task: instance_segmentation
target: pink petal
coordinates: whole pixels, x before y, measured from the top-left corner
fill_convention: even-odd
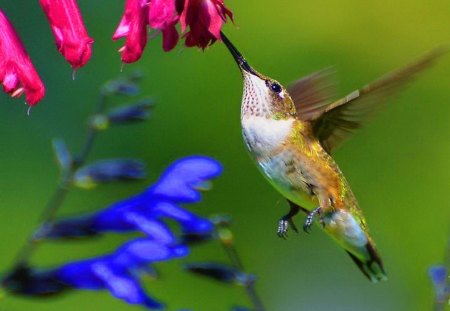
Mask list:
[[[192,19],[192,15],[194,14],[195,6],[199,4],[194,3],[197,0],[185,0],[183,10],[180,16],[180,22],[182,33],[186,30]]]
[[[70,63],[74,69],[82,67],[87,63],[91,56],[91,44],[95,41],[89,37],[86,29],[79,9],[76,0],[39,0],[40,3],[47,17],[54,35],[58,50],[66,59]]]
[[[125,37],[127,36],[130,30],[130,27],[127,19],[123,16],[118,26],[115,31],[112,38],[114,40],[116,40],[120,38]]]
[[[174,0],[152,0],[150,4],[149,11],[149,24],[151,28],[162,30],[166,28],[171,27],[171,25],[179,19],[176,13],[176,8]]]
[[[7,93],[13,93],[17,88],[18,90],[20,82],[18,78],[18,77],[15,73],[15,69],[11,68],[7,70],[2,82],[4,91]],[[11,66],[15,66],[12,63]]]
[[[220,39],[220,32],[222,27],[223,21],[219,14],[218,9],[213,1],[204,1],[203,4],[202,10],[199,12],[200,18],[205,26],[207,26],[207,30],[217,39]]]
[[[121,37],[126,37],[125,46],[119,51],[122,52],[121,58],[123,62],[128,63],[134,62],[140,59],[147,42],[148,30],[147,31],[148,17],[148,5],[146,0],[127,0],[125,4],[125,9],[124,14],[114,34],[113,39],[115,40]]]
[[[189,31],[184,34],[186,47],[197,46],[203,49],[212,44],[217,40],[221,40],[220,31],[228,15],[232,21],[233,16],[231,11],[225,7],[223,0],[185,0],[183,11],[180,16],[180,22],[183,33],[189,25]]]
[[[173,24],[171,27],[166,28],[162,30],[163,36],[163,48],[166,52],[171,50],[175,47],[178,42],[179,38],[179,35],[177,30]]]
[[[4,90],[14,96],[18,96],[24,91],[27,104],[31,106],[36,104],[45,96],[45,88],[28,55],[21,41],[13,27],[2,11],[0,9],[0,81],[3,85]]]

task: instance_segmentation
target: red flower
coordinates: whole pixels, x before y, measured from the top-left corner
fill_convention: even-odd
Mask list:
[[[184,7],[180,17],[180,21],[183,33],[189,25],[189,31],[185,35],[186,40],[185,43],[187,47],[197,46],[203,49],[212,44],[217,40],[221,40],[220,32],[224,22],[226,22],[227,16],[232,20],[233,18],[232,12],[225,6],[223,0],[184,0]]]
[[[113,41],[126,36],[125,45],[118,51],[122,52],[122,61],[126,63],[131,63],[139,60],[147,43],[148,35],[148,27],[161,31],[163,36],[163,48],[166,52],[172,50],[178,42],[179,36],[176,26],[179,21],[183,32],[189,27],[189,31],[184,35],[186,39],[185,43],[187,47],[197,46],[203,49],[217,40],[221,40],[220,32],[223,24],[228,18],[233,19],[232,13],[229,9],[225,7],[223,0],[127,0],[125,6],[125,12],[113,36]]]
[[[113,36],[113,41],[123,37],[126,37],[125,45],[119,50],[122,54],[121,57],[123,62],[128,63],[134,62],[140,59],[147,42],[148,30],[147,31],[148,17],[148,9],[147,0],[127,0],[125,6],[125,12]]]
[[[175,26],[179,19],[175,5],[175,0],[127,0],[124,14],[113,36],[113,41],[126,36],[125,46],[119,50],[122,54],[122,61],[126,63],[131,63],[140,59],[147,42],[148,34],[148,30],[147,26],[161,31],[163,36],[163,50],[168,51],[174,48],[178,42],[179,36]]]
[[[163,37],[163,47],[164,51],[169,51],[173,49],[176,45],[178,41],[179,37],[178,32],[175,26],[179,22],[179,17],[176,9],[175,0],[151,0],[149,10],[149,24],[151,28],[161,30]]]
[[[76,0],[39,0],[42,7],[49,21],[53,33],[55,37],[56,45],[58,50],[66,59],[70,63],[74,69],[84,66],[91,57],[91,44],[95,41],[89,37],[83,22]]]
[[[45,88],[28,55],[21,41],[10,22],[0,9],[0,81],[3,85],[4,92],[11,93],[13,97],[19,97],[24,91],[26,96],[26,101],[28,105],[32,106],[38,103],[45,95]]]

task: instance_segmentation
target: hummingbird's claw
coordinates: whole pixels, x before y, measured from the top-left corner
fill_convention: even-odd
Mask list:
[[[288,218],[284,217],[280,219],[278,223],[277,234],[280,237],[284,239],[286,239],[288,236],[287,231],[288,233],[289,225],[293,230],[293,231],[297,233],[299,232],[297,227],[290,217]]]
[[[289,212],[285,215],[279,220],[277,232],[278,236],[284,239],[286,239],[288,235],[287,234],[289,226],[293,229],[293,231],[297,233],[299,232],[297,227],[293,221],[292,218],[301,210],[307,211],[306,210],[294,203],[288,200],[288,201],[290,208]]]
[[[280,219],[278,225],[277,231],[277,235],[281,238],[286,239],[288,235],[287,234],[289,223],[288,221],[284,219]]]
[[[305,222],[303,226],[303,230],[307,233],[310,233],[311,231],[311,227],[313,223],[314,219],[315,216],[318,215],[320,219],[321,224],[324,225],[323,219],[321,213],[321,208],[319,207],[310,212],[307,216]]]

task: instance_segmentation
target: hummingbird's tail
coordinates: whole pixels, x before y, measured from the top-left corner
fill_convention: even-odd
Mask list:
[[[381,259],[378,254],[371,241],[366,244],[367,253],[369,254],[368,258],[362,259],[348,251],[347,252],[351,258],[361,271],[370,281],[375,283],[381,281],[387,280],[387,276],[384,270],[383,265]]]
[[[344,248],[361,271],[367,278],[373,282],[387,280],[381,259],[376,250],[375,245],[370,236],[359,210],[345,210],[341,209],[331,213],[324,218],[326,225],[322,228],[329,234]]]

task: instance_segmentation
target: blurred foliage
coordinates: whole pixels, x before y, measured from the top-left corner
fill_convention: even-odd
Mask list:
[[[446,57],[414,83],[362,131],[336,153],[336,158],[359,200],[386,266],[390,281],[374,285],[364,278],[342,250],[317,229],[311,234],[291,235],[287,241],[280,240],[275,233],[277,220],[289,207],[262,177],[247,155],[241,138],[239,117],[242,86],[240,75],[224,46],[217,44],[205,52],[179,47],[171,53],[162,53],[160,38],[150,42],[141,61],[124,67],[125,74],[139,68],[145,76],[143,90],[154,97],[158,105],[154,108],[152,121],[123,131],[111,128],[96,147],[90,160],[108,155],[143,158],[148,164],[149,179],[126,185],[106,185],[94,192],[75,191],[71,193],[62,213],[66,215],[94,210],[134,193],[155,179],[166,165],[179,157],[190,154],[204,154],[217,158],[224,164],[225,172],[198,207],[199,213],[206,215],[223,212],[233,215],[236,244],[249,273],[258,275],[257,287],[269,310],[297,311],[302,310],[394,310],[420,311],[432,309],[433,291],[426,271],[431,264],[442,261],[449,232],[450,204],[445,200],[450,184],[450,107],[449,102],[450,58]],[[450,2],[443,0],[416,1],[396,0],[367,1],[347,0],[299,1],[230,1],[226,3],[235,13],[237,27],[228,24],[225,31],[254,67],[284,83],[329,65],[336,65],[342,94],[404,64],[437,45],[450,42]],[[93,58],[85,68],[79,69],[73,82],[71,68],[56,51],[50,29],[37,2],[0,0],[0,6],[14,23],[47,87],[47,96],[28,116],[22,99],[14,100],[0,93],[0,170],[1,267],[7,268],[54,188],[58,175],[51,148],[51,138],[63,136],[74,149],[83,140],[84,120],[94,105],[98,87],[106,80],[117,75],[122,67],[117,49],[122,45],[110,39],[123,10],[123,0],[79,1],[90,35],[95,38]],[[169,310],[183,309],[216,311],[229,310],[231,304],[248,305],[241,290],[181,272],[178,264],[161,266],[161,271],[172,270],[161,282],[147,282],[153,294],[170,303]],[[0,302],[1,310],[81,310],[113,311],[128,308],[105,293],[76,293],[51,300],[39,301],[8,297]],[[109,237],[98,241],[67,245],[49,243],[42,248],[34,260],[42,266],[83,258],[115,249],[127,237]],[[223,259],[225,255],[216,245],[198,245],[188,260]]]

